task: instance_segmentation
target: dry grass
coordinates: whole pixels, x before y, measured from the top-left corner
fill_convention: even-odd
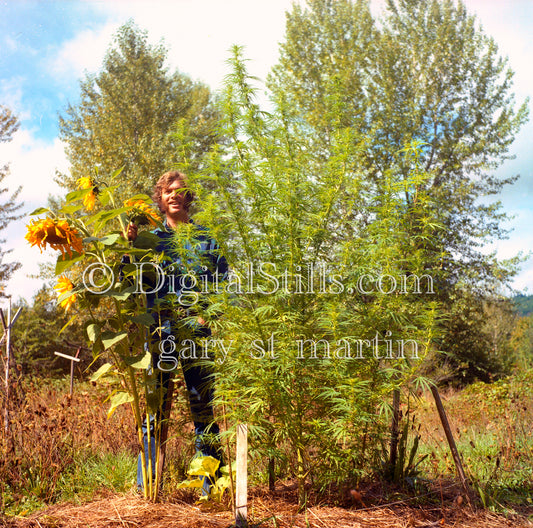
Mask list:
[[[507,518],[491,512],[452,505],[433,507],[419,507],[404,505],[386,506],[359,510],[352,508],[331,507],[318,505],[308,508],[306,512],[298,512],[298,508],[294,501],[274,498],[263,493],[256,494],[250,498],[249,507],[250,526],[285,528],[327,528],[342,527],[365,528],[427,528],[450,527],[473,528],[524,528],[533,526],[533,522],[517,517]],[[109,496],[82,505],[58,504],[24,519],[13,519],[5,522],[5,526],[11,528],[210,528],[228,528],[233,524],[231,512],[214,507],[208,508],[178,500],[153,504],[131,493],[124,495]]]
[[[47,487],[41,491],[43,502],[58,500],[58,489],[55,484],[64,469],[69,466],[75,453],[88,449],[101,453],[125,450],[135,456],[137,450],[134,426],[128,408],[119,409],[110,421],[106,417],[105,392],[94,387],[78,386],[72,401],[65,395],[63,387],[29,385],[20,399],[13,415],[13,451],[0,464],[0,488],[7,482],[17,490],[16,500],[36,491],[27,485],[29,470],[37,471]],[[430,490],[431,496],[408,499],[392,490],[384,490],[378,482],[368,483],[363,487],[364,505],[352,502],[349,493],[344,495],[333,489],[331,494],[311,495],[306,512],[299,512],[294,488],[279,481],[275,495],[260,488],[250,489],[249,512],[252,526],[283,528],[363,527],[368,528],[413,527],[460,527],[471,528],[514,527],[533,527],[533,506],[515,507],[523,516],[504,516],[485,510],[474,510],[464,505],[458,506],[456,500],[461,490],[442,478],[454,473],[450,465],[450,471],[438,472]],[[147,502],[133,492],[118,494],[103,490],[101,495],[81,504],[59,502],[26,517],[0,518],[0,525],[12,528],[53,528],[170,527],[231,527],[232,516],[227,505],[208,508],[195,504],[192,495],[172,494],[157,504]],[[466,401],[467,393],[459,399],[451,393],[445,403],[458,440],[464,435],[491,430],[502,439],[501,452],[502,468],[516,456],[516,450],[507,450],[505,441],[518,436],[519,430],[532,417],[533,401],[522,396],[518,402],[514,398],[488,401]],[[446,450],[440,426],[431,403],[422,411],[423,438],[434,450],[439,444]],[[180,432],[172,440],[171,453],[182,453],[191,445],[188,427],[176,424],[173,430]],[[175,410],[187,408],[182,400]],[[399,496],[398,502],[393,502],[392,496]],[[476,392],[471,398],[480,400]],[[166,489],[174,488],[172,481]]]

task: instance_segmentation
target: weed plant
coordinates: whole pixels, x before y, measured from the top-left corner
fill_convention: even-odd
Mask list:
[[[392,161],[379,195],[374,195],[363,170],[362,156],[368,139],[338,122],[324,151],[319,150],[310,132],[283,98],[273,99],[270,113],[260,109],[239,48],[235,48],[220,111],[223,119],[220,128],[221,141],[206,155],[200,173],[187,164],[187,137],[180,131],[175,141],[184,146],[184,170],[190,174],[190,183],[203,206],[195,218],[215,235],[233,271],[223,291],[213,292],[212,310],[225,315],[214,320],[217,340],[224,342],[224,350],[217,350],[217,402],[231,434],[239,421],[249,425],[252,454],[285,466],[298,483],[300,504],[304,504],[307,479],[320,487],[332,481],[357,480],[372,468],[367,462],[377,458],[381,440],[387,437],[390,424],[390,400],[394,387],[427,384],[416,372],[434,336],[438,308],[430,296],[361,290],[361,281],[370,276],[390,278],[425,274],[427,251],[440,226],[432,222],[431,204],[424,191],[425,174],[418,165],[419,144],[408,147]],[[413,166],[409,179],[405,180],[395,166],[400,160]],[[417,343],[418,350],[401,352],[397,346],[402,339]],[[341,97],[327,101],[333,118],[340,109]],[[381,344],[372,349],[372,339]]]

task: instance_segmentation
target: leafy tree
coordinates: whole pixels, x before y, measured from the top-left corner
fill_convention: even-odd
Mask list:
[[[424,368],[424,372],[431,372],[439,383],[460,386],[479,380],[487,382],[510,373],[522,359],[522,340],[518,345],[520,322],[513,311],[510,299],[473,292],[467,288],[457,288],[449,294],[449,304],[445,307],[447,314],[442,324],[443,332],[437,343],[438,349],[444,352],[432,354]]]
[[[528,316],[523,316],[518,318],[514,326],[511,330],[511,335],[510,344],[513,351],[514,367],[517,372],[524,371],[531,368],[533,365],[533,315],[529,314]]]
[[[165,65],[167,51],[162,45],[152,46],[147,43],[147,34],[130,22],[120,28],[98,74],[87,74],[80,84],[81,92],[80,101],[77,105],[70,104],[60,119],[60,136],[67,144],[67,153],[71,166],[70,175],[60,175],[60,183],[71,189],[75,188],[77,179],[92,176],[95,166],[104,177],[123,166],[119,196],[140,192],[150,194],[155,180],[176,161],[180,146],[173,141],[171,131],[177,126],[186,129],[188,140],[194,144],[192,155],[194,160],[213,140],[216,117],[209,88],[178,72],[169,72]]]
[[[0,231],[6,228],[10,222],[22,217],[14,213],[21,208],[23,204],[17,202],[17,198],[20,192],[21,186],[13,192],[4,203],[0,204]],[[12,137],[19,127],[19,123],[16,117],[7,107],[0,105],[0,143],[12,141]],[[4,251],[0,250],[0,288],[4,285],[14,271],[18,269],[21,265],[20,263],[3,263],[3,258],[10,251]],[[9,164],[4,164],[0,169],[0,183],[5,179],[9,172]],[[0,190],[0,195],[4,195],[9,192],[7,188],[2,187]],[[5,240],[0,240],[0,244],[5,243]]]
[[[517,107],[512,94],[512,73],[505,58],[500,57],[494,40],[483,33],[462,3],[449,0],[388,0],[386,13],[378,23],[371,15],[368,0],[309,0],[306,9],[296,5],[287,15],[286,39],[281,45],[279,62],[270,73],[269,86],[277,98],[283,95],[314,136],[314,149],[326,159],[331,156],[331,139],[336,129],[351,128],[366,136],[362,177],[366,186],[365,200],[382,195],[392,172],[400,181],[409,179],[411,161],[403,155],[404,147],[414,142],[420,145],[419,161],[427,179],[418,187],[405,188],[401,221],[411,241],[425,253],[425,268],[436,280],[439,300],[457,316],[456,299],[465,295],[477,298],[486,291],[496,292],[515,272],[518,258],[505,262],[498,261],[494,254],[484,255],[479,248],[488,241],[506,236],[500,222],[506,218],[498,203],[489,203],[485,198],[501,191],[502,187],[515,181],[516,177],[495,178],[493,170],[509,157],[508,150],[518,130],[528,119],[527,101]],[[410,208],[422,189],[432,205],[423,212],[426,219],[442,227],[441,236],[421,242],[418,226],[421,219]],[[480,345],[484,338],[478,325],[468,325],[468,333],[447,324],[448,342],[467,356],[470,344]],[[360,236],[375,219],[374,214],[360,215],[356,231]],[[483,318],[483,303],[475,302],[480,311],[475,318]],[[487,363],[478,365],[484,371]]]
[[[533,295],[518,294],[512,298],[513,304],[515,308],[519,315],[523,316],[527,316],[533,314]]]
[[[468,14],[463,4],[447,0],[387,0],[388,11],[379,26],[370,14],[368,2],[364,0],[309,0],[307,10],[296,5],[287,16],[287,34],[281,48],[280,59],[268,81],[275,94],[283,93],[295,110],[316,133],[317,147],[328,156],[331,131],[340,126],[348,126],[364,133],[368,139],[366,166],[375,193],[381,194],[386,171],[393,170],[408,179],[409,167],[398,153],[414,140],[427,143],[421,154],[422,167],[430,176],[424,186],[437,203],[432,214],[444,227],[440,242],[432,251],[440,263],[449,284],[455,284],[460,279],[476,285],[493,283],[509,276],[513,270],[500,265],[493,256],[480,254],[479,247],[488,239],[505,235],[499,223],[505,217],[498,205],[480,202],[479,198],[498,193],[504,185],[514,182],[516,177],[498,179],[491,172],[509,157],[508,150],[517,132],[527,119],[527,102],[516,108],[511,90],[513,74],[504,58],[499,57],[497,45],[476,26],[474,17]],[[405,202],[411,203],[415,195],[405,191]],[[341,113],[340,119],[332,120],[338,108]]]

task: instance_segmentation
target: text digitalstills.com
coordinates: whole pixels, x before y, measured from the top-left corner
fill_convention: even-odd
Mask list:
[[[316,265],[294,266],[295,272],[291,273],[286,269],[279,271],[274,263],[249,263],[239,268],[245,271],[240,274],[233,271],[222,277],[216,271],[211,273],[206,266],[197,266],[193,269],[179,268],[174,265],[163,267],[155,262],[130,263],[128,277],[131,293],[153,295],[161,292],[172,297],[184,308],[194,307],[200,300],[202,295],[214,293],[227,293],[233,295],[259,294],[263,296],[273,295],[277,293],[302,295],[311,294],[337,295],[342,293],[367,295],[374,294],[435,294],[433,279],[430,275],[403,274],[396,277],[389,274],[363,273],[347,288],[341,276],[330,272],[327,266],[322,264]],[[342,338],[331,341],[324,339],[295,339],[291,344],[281,339],[277,342],[273,333],[265,342],[259,339],[252,340],[245,349],[251,360],[276,360],[279,356],[276,352],[292,350],[297,360],[358,360],[369,358],[386,361],[412,359],[419,359],[419,347],[417,341],[410,339],[390,339],[392,332],[386,331],[382,334],[376,331],[373,338]],[[216,358],[217,363],[222,364],[233,354],[241,354],[243,350],[242,344],[238,348],[233,340],[206,338],[200,340],[186,339],[179,341],[170,334],[158,344],[158,369],[171,371],[177,368],[180,360]],[[112,289],[116,281],[113,268],[103,263],[93,263],[86,268],[82,277],[86,289],[93,294],[105,294]]]
[[[173,265],[164,268],[156,263],[143,262],[130,264],[133,269],[130,278],[134,294],[155,294],[163,290],[168,295],[174,295],[182,306],[192,306],[198,302],[201,294],[216,293],[226,293],[238,295],[256,294],[273,295],[279,292],[286,294],[328,294],[357,293],[365,295],[376,294],[435,294],[433,279],[429,274],[420,275],[406,273],[395,277],[389,274],[375,274],[370,272],[361,274],[351,286],[345,287],[342,277],[338,274],[330,273],[326,265],[320,264],[293,267],[296,272],[290,272],[286,269],[279,271],[274,263],[267,262],[257,263],[247,263],[242,274],[231,271],[223,277],[216,271],[211,273],[206,266],[198,266],[199,269],[177,268]],[[106,294],[113,286],[116,279],[113,269],[109,265],[102,263],[93,263],[86,268],[82,277],[85,288],[93,294]]]

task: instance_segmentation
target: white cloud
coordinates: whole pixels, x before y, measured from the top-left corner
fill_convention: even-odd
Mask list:
[[[29,117],[30,113],[28,109],[24,107],[22,100],[23,100],[23,87],[25,80],[22,76],[18,76],[7,79],[0,79],[0,104],[7,107],[16,115],[19,120],[25,119]]]
[[[117,24],[109,24],[96,30],[85,30],[79,33],[72,39],[63,44],[56,55],[49,59],[49,67],[52,73],[58,76],[67,76],[71,79],[81,79],[85,71],[91,72],[95,72],[99,70],[106,52],[112,39],[113,34],[117,28]]]
[[[15,298],[22,297],[30,301],[33,295],[41,285],[43,281],[28,278],[28,274],[37,274],[39,270],[39,263],[52,260],[50,255],[45,254],[41,255],[36,247],[30,247],[24,238],[26,231],[26,225],[29,220],[27,214],[40,206],[46,206],[47,199],[49,194],[58,194],[62,192],[58,186],[53,180],[56,169],[63,171],[68,170],[68,164],[65,156],[63,144],[57,138],[51,143],[38,140],[27,130],[19,130],[15,135],[12,142],[0,145],[0,160],[10,161],[10,175],[2,182],[2,186],[7,187],[11,193],[22,184],[22,190],[19,196],[19,200],[25,202],[21,212],[25,217],[10,224],[5,230],[0,233],[0,238],[7,239],[6,243],[2,245],[2,250],[13,250],[5,258],[5,262],[17,261],[22,263],[22,268],[15,273],[7,285],[6,292]]]
[[[245,45],[245,56],[250,59],[249,66],[252,74],[264,79],[271,66],[276,62],[278,48],[277,44],[283,37],[285,26],[285,11],[291,8],[292,0],[273,0],[266,2],[235,0],[204,0],[200,2],[187,0],[172,1],[151,1],[113,2],[108,5],[120,19],[122,24],[131,17],[142,29],[147,29],[151,42],[157,42],[163,37],[165,46],[169,49],[169,61],[172,67],[207,83],[214,89],[218,88],[228,71],[226,61],[229,56],[229,48],[234,44]]]

